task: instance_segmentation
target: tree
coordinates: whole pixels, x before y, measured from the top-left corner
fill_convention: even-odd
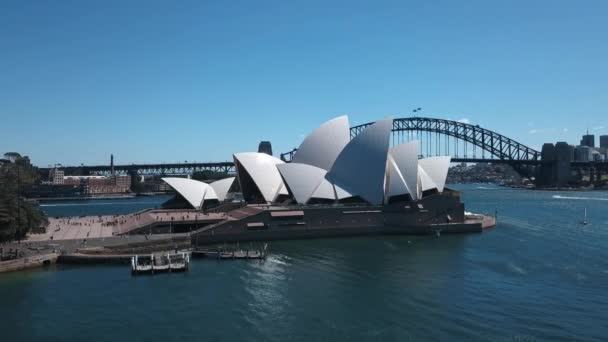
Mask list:
[[[8,152],[4,154],[4,157],[12,163],[16,162],[14,161],[21,158],[21,156],[19,153],[15,152]]]
[[[5,154],[6,159],[10,162],[0,164],[0,241],[4,240],[19,239],[25,237],[28,232],[33,231],[38,232],[45,227],[48,223],[45,216],[39,209],[39,208],[24,200],[21,195],[21,189],[25,186],[29,186],[35,183],[38,178],[37,170],[32,166],[28,157],[23,157],[18,153],[14,152],[10,152]]]

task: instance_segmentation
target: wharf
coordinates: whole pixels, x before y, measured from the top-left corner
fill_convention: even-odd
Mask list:
[[[121,237],[116,237],[105,241],[94,240],[95,245],[81,246],[63,254],[59,258],[59,262],[64,263],[94,264],[113,263],[129,263],[133,256],[140,255],[160,254],[164,255],[191,249],[191,242],[189,234],[164,234],[151,236],[145,235],[136,235]]]
[[[133,275],[144,274],[151,274],[169,272],[185,272],[189,269],[190,257],[190,252],[180,252],[182,253],[153,254],[144,256],[136,255],[131,258],[131,270]]]

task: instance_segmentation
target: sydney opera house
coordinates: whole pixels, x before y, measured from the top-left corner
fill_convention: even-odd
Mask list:
[[[390,147],[390,137],[393,124],[390,118],[379,120],[351,139],[348,117],[342,116],[324,123],[304,139],[289,164],[266,153],[248,152],[233,154],[237,176],[209,183],[183,178],[163,178],[177,193],[182,202],[197,210],[219,210],[226,207],[226,220],[198,231],[195,238],[208,242],[263,240],[349,235],[397,233],[408,234],[433,234],[441,232],[460,232],[481,231],[483,220],[467,218],[458,193],[444,187],[451,157],[434,157],[418,159],[418,142],[411,142]],[[243,197],[239,206],[226,206],[231,196],[238,192]]]

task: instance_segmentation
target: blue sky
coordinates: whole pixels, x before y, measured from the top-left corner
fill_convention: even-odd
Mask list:
[[[232,152],[256,150],[259,140],[271,140],[276,154],[297,146],[304,135],[326,120],[347,112],[353,125],[389,116],[409,117],[412,108],[423,107],[422,116],[467,120],[506,135],[535,148],[547,141],[565,140],[574,144],[588,127],[595,134],[608,134],[608,1],[342,1],[0,1],[0,152],[17,151],[30,156],[36,165],[107,163],[112,152],[118,163],[230,160]]]

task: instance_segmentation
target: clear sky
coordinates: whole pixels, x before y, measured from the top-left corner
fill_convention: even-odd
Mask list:
[[[608,134],[608,1],[466,1],[256,1],[15,1],[1,0],[0,11],[0,152],[17,151],[30,156],[36,165],[109,163],[109,153],[114,153],[117,163],[231,160],[231,153],[256,150],[259,140],[271,140],[276,154],[297,146],[304,135],[326,120],[347,112],[353,125],[389,116],[410,116],[412,108],[422,107],[421,116],[468,120],[538,149],[545,141],[565,140],[575,144],[587,128],[595,134]]]

